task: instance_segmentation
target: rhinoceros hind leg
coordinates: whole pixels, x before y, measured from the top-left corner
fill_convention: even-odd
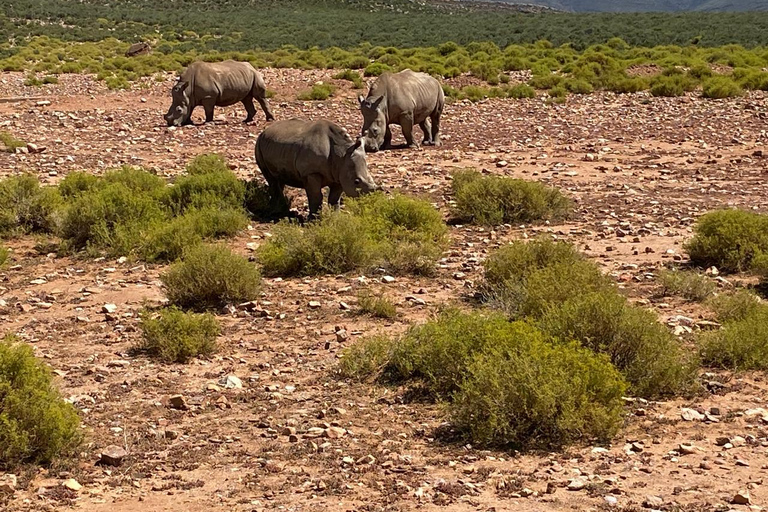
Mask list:
[[[388,149],[391,147],[392,135],[391,129],[387,126],[383,143],[382,144],[381,149]]]
[[[203,105],[205,112],[205,123],[209,123],[214,121],[214,108],[215,104],[213,103],[207,103]]]
[[[328,197],[328,202],[331,207],[335,209],[339,209],[341,202],[341,196],[344,189],[339,185],[331,185]]]
[[[256,111],[252,98],[249,96],[242,100],[243,105],[245,108],[247,113],[247,117],[244,121],[245,123],[249,123],[253,121]]]
[[[440,137],[440,122],[441,112],[437,112],[432,114],[431,119],[431,127],[432,141],[433,145],[437,146],[441,146]]]
[[[267,99],[262,97],[256,96],[256,99],[260,105],[265,114],[267,121],[272,121],[275,119],[272,113],[268,103]]]
[[[412,114],[401,117],[401,125],[404,137],[406,141],[407,146],[411,148],[418,148],[418,145],[414,143],[413,136],[413,119]]]
[[[423,132],[424,136],[422,144],[428,146],[433,144],[431,132],[431,125],[428,119],[426,119],[419,124],[419,126]]]

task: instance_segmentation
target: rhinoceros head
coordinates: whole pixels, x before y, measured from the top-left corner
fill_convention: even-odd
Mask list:
[[[339,177],[344,193],[350,197],[356,197],[360,195],[372,192],[378,189],[374,181],[368,172],[367,164],[365,156],[365,142],[363,138],[360,138],[346,150],[342,168]]]
[[[171,92],[172,98],[172,104],[169,109],[168,113],[164,116],[168,126],[180,126],[186,122],[190,115],[190,103],[188,87],[189,87],[189,82],[180,79],[173,88]]]
[[[365,142],[365,150],[374,152],[379,150],[384,143],[387,127],[387,121],[385,107],[383,104],[383,96],[375,100],[366,99],[359,95],[358,99],[364,120],[361,134]]]

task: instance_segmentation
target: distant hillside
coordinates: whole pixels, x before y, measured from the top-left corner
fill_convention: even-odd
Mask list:
[[[559,10],[574,12],[679,12],[688,11],[711,12],[727,12],[768,11],[768,0],[527,0],[523,1],[511,0],[497,0],[502,3],[512,4],[537,4]]]

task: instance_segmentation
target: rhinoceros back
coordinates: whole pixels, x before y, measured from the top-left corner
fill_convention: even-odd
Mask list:
[[[228,106],[243,100],[246,96],[251,96],[255,86],[261,84],[263,88],[263,81],[254,67],[249,62],[237,62],[232,60],[217,63],[197,62],[191,64],[182,76],[193,85],[194,102],[198,103],[206,98],[216,98],[216,106]]]
[[[434,112],[442,111],[444,103],[444,95],[441,84],[434,78],[427,74],[406,69],[398,73],[384,73],[374,82],[367,98],[374,98],[386,96],[390,119],[396,119],[402,113],[413,112],[415,122],[420,122]]]

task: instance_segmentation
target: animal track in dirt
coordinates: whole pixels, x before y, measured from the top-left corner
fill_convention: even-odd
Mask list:
[[[21,478],[15,492],[0,498],[8,511],[58,510],[73,505],[86,512],[147,510],[246,511],[285,508],[292,510],[563,510],[643,507],[712,510],[746,494],[753,505],[763,505],[766,495],[758,472],[768,466],[768,386],[760,374],[705,376],[726,386],[715,395],[661,402],[632,401],[627,404],[627,425],[610,447],[581,446],[556,454],[523,454],[477,450],[435,438],[443,420],[439,406],[404,401],[402,390],[344,383],[332,374],[340,349],[373,332],[397,333],[433,314],[440,305],[471,295],[487,253],[510,240],[542,234],[573,242],[603,267],[633,299],[657,311],[662,323],[683,316],[699,320],[708,314],[698,306],[656,295],[655,274],[664,263],[686,260],[682,247],[697,216],[715,208],[735,206],[768,212],[764,93],[756,92],[744,98],[718,101],[601,93],[570,97],[564,105],[547,105],[540,99],[450,103],[445,110],[443,147],[379,152],[368,156],[373,178],[388,189],[429,198],[449,217],[451,171],[463,167],[542,182],[558,187],[577,202],[575,218],[562,225],[481,227],[451,226],[451,243],[434,278],[399,277],[386,284],[377,273],[266,281],[258,307],[219,313],[223,328],[218,355],[186,365],[165,365],[128,353],[139,335],[137,314],[144,303],[164,300],[158,277],[164,266],[112,260],[85,260],[38,253],[31,238],[9,241],[14,262],[0,273],[0,320],[3,332],[16,331],[55,369],[61,390],[81,411],[88,438],[76,465],[64,471],[53,469]],[[37,146],[38,152],[0,155],[0,176],[30,172],[51,185],[76,169],[97,173],[125,164],[141,165],[172,178],[195,155],[206,152],[222,153],[241,178],[261,179],[253,158],[254,140],[266,124],[262,117],[246,126],[242,107],[216,109],[216,123],[168,130],[163,121],[173,80],[143,82],[130,91],[112,92],[88,76],[62,75],[59,84],[24,88],[22,73],[0,73],[0,98],[26,96],[36,99],[0,103],[0,129]],[[275,117],[329,118],[357,134],[361,121],[351,83],[331,80],[332,71],[264,70]],[[382,293],[396,303],[401,314],[392,321],[350,315],[339,304],[355,305],[361,286]],[[228,245],[245,256],[268,235],[271,225],[255,223]],[[297,102],[296,95],[320,79],[340,86],[336,96],[324,102]],[[119,467],[94,464],[109,445],[123,446],[129,452]],[[228,389],[219,382],[231,374],[241,378],[243,389]],[[72,477],[83,487],[76,491],[60,485]],[[339,342],[335,326],[342,326],[349,336]],[[107,303],[117,307],[108,317],[102,310]],[[168,400],[181,394],[183,408]],[[303,194],[295,193],[299,206],[305,207]]]

